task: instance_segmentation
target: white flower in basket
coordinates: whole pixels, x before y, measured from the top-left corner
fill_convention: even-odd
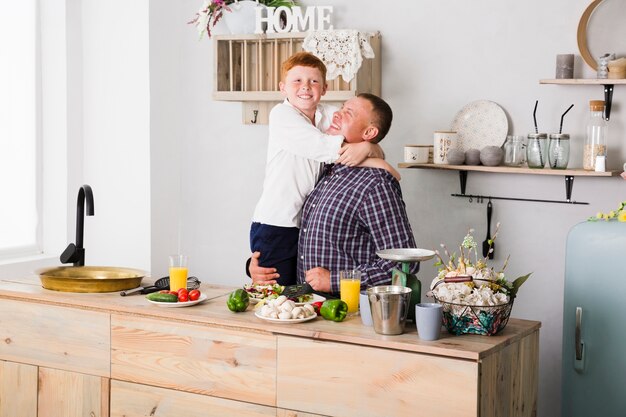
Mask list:
[[[487,258],[478,258],[477,245],[472,234],[474,229],[470,229],[459,248],[461,254],[457,257],[455,253],[450,254],[445,245],[441,245],[449,261],[445,262],[439,251],[435,251],[438,259],[435,265],[440,266],[438,275],[431,284],[428,295],[434,297],[437,302],[443,305],[444,324],[451,334],[471,334],[494,335],[503,329],[507,324],[515,297],[519,288],[530,275],[530,273],[511,282],[506,279],[504,272],[510,256],[507,257],[501,270],[497,272],[487,265]],[[498,222],[494,235],[489,239],[489,253],[493,250],[492,246],[500,227]]]

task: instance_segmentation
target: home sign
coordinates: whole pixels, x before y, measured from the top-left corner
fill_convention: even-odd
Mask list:
[[[268,33],[281,33],[307,31],[333,30],[333,26],[330,23],[333,10],[333,6],[309,6],[305,8],[304,13],[301,7],[297,6],[290,7],[284,6],[276,7],[256,8],[256,19],[255,34]],[[263,16],[263,10],[266,10],[266,16]],[[263,23],[267,26],[263,31]],[[282,15],[285,19],[280,19]]]

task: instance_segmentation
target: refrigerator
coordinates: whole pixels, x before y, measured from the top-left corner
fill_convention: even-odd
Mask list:
[[[609,221],[579,223],[571,229],[567,237],[564,296],[562,379],[562,417],[622,417],[626,416],[626,222]]]

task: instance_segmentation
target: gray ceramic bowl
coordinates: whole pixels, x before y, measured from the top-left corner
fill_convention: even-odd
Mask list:
[[[501,163],[503,158],[504,152],[500,147],[494,146],[487,146],[482,149],[480,153],[480,160],[483,165],[488,166],[497,166]]]

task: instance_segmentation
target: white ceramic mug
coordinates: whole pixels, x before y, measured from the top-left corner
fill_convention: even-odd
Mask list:
[[[368,326],[373,326],[373,322],[372,317],[370,305],[367,293],[364,291],[362,291],[359,296],[360,308],[360,314],[363,325]]]
[[[448,164],[448,160],[447,157],[450,150],[456,148],[457,142],[457,131],[434,131],[434,147],[433,162],[436,164]]]
[[[442,305],[435,303],[420,303],[415,305],[415,314],[417,331],[420,339],[428,341],[437,340],[440,336],[443,318],[442,313]]]
[[[404,161],[408,163],[429,163],[429,157],[432,147],[431,145],[405,145],[404,150]]]

